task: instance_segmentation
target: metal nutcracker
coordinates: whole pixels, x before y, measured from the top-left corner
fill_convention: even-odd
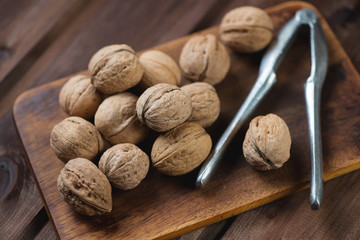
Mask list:
[[[313,209],[318,209],[321,203],[323,190],[322,163],[322,151],[320,121],[320,109],[321,91],[328,67],[328,50],[325,36],[318,18],[315,12],[310,9],[300,9],[296,14],[280,31],[277,38],[270,46],[262,59],[258,77],[251,91],[231,122],[202,166],[196,181],[196,186],[199,188],[204,187],[213,174],[225,152],[225,150],[236,133],[269,91],[276,81],[276,71],[295,38],[300,27],[306,25],[310,27],[311,68],[310,75],[304,85],[306,104],[311,157],[310,203]]]

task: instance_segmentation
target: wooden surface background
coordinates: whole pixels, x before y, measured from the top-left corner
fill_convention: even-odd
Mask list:
[[[0,239],[56,239],[26,163],[26,157],[12,121],[11,108],[16,97],[25,90],[31,87],[43,84],[85,69],[90,55],[103,45],[115,42],[131,43],[135,50],[145,49],[211,26],[219,23],[225,12],[237,6],[248,5],[266,8],[281,2],[273,0],[224,0],[204,0],[196,1],[184,0],[128,1],[102,0],[94,1],[80,0],[76,1],[36,0],[1,0],[0,5],[0,187]],[[312,211],[308,203],[309,191],[303,191],[272,203],[210,226],[182,235],[179,239],[310,239],[360,239],[360,191],[360,171],[337,178],[325,184],[323,205],[319,211]],[[353,0],[335,1],[315,1],[308,1],[315,5],[323,15],[350,57],[356,69],[360,71],[360,1]]]

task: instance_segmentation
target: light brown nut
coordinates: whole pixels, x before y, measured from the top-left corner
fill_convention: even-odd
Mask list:
[[[138,97],[130,93],[124,92],[109,97],[104,100],[99,107],[95,115],[94,122],[96,128],[100,131],[104,138],[112,144],[127,143],[132,143],[136,144],[142,141],[146,136],[148,132],[147,127],[142,124],[138,118],[136,112],[136,104]]]
[[[236,8],[228,12],[223,18],[220,27],[220,36],[224,44],[240,52],[255,52],[260,50],[267,46],[270,42],[273,36],[273,24],[271,19],[267,13],[261,9],[255,7],[249,6],[242,7]]]
[[[90,73],[91,71],[98,62],[104,57],[109,54],[113,52],[118,51],[124,48],[126,48],[129,46],[122,44],[111,44],[113,45],[108,45],[103,47],[96,52],[91,58],[88,64],[88,69]]]
[[[68,114],[72,116],[78,116],[87,119],[91,119],[94,115],[98,107],[102,101],[102,96],[91,83],[91,79],[87,76],[83,75],[76,75],[68,80],[64,85],[61,90],[59,96],[59,102],[62,109]]]
[[[105,94],[112,94],[124,91],[134,86],[139,83],[143,74],[143,68],[139,61],[133,49],[127,45],[123,44],[118,48],[112,48],[103,50],[103,49],[98,50],[101,53],[96,53],[92,60],[89,64],[90,67],[93,66],[90,70],[92,83],[96,88],[96,89]],[[94,64],[93,62],[97,59],[100,59]]]
[[[289,130],[284,120],[274,114],[269,114],[265,116],[259,116],[253,119],[250,123],[249,129],[247,131],[243,145],[243,151],[245,158],[249,164],[259,170],[268,170],[280,168],[288,160],[290,156],[291,138]]]
[[[230,58],[227,51],[222,43],[219,42],[214,35],[208,34],[206,35],[199,35],[191,37],[184,46],[181,52],[180,59],[180,66],[183,72],[185,77],[193,81],[202,82],[206,82],[213,85],[220,83],[225,77],[230,67]]]
[[[57,186],[60,194],[68,204],[74,208],[74,210],[83,215],[91,216],[96,215],[101,215],[112,211],[111,185],[106,177],[93,163],[86,159],[82,158],[76,158],[68,162],[61,171],[57,180]]]
[[[168,55],[160,51],[156,50],[150,50],[145,52],[140,56],[139,60],[144,68],[144,73],[141,81],[140,82],[139,87],[144,90],[159,83],[168,83],[174,85],[179,85],[181,78],[181,73],[179,68],[176,62]]]
[[[185,174],[193,170],[201,164],[206,158],[211,150],[212,144],[211,138],[199,124],[195,123],[184,123],[179,126],[159,136],[154,143],[152,148],[151,157],[152,163],[155,168],[162,173],[167,175],[176,176]]]
[[[122,190],[126,190],[134,188],[140,184],[147,174],[149,169],[149,159],[147,155],[139,148],[135,144],[125,143],[123,144],[118,144],[112,147],[105,151],[101,158],[99,162],[99,167],[101,171],[105,174],[113,186]]]
[[[50,145],[52,150],[61,161],[67,162],[68,160],[80,157],[92,160],[97,154],[102,151],[104,147],[104,143],[100,133],[98,131],[93,124],[79,117],[69,117],[54,126],[51,132],[50,139]]]
[[[189,84],[182,87],[181,88],[187,95],[191,97],[192,103],[192,112],[190,116],[186,121],[199,123],[202,127],[207,127],[211,125],[215,122],[218,117],[220,113],[220,101],[215,89],[212,85],[204,82],[198,82],[196,83]]]
[[[177,86],[164,83],[161,83],[147,89],[139,98],[136,105],[137,115],[141,122],[146,125],[150,128],[154,130],[159,132],[163,132],[171,129],[186,121],[191,113],[191,99]]]

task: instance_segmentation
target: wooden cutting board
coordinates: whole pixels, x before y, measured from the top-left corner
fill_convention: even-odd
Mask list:
[[[242,143],[247,126],[246,123],[232,142],[216,174],[206,189],[195,189],[194,184],[198,169],[184,176],[176,177],[163,176],[151,167],[148,175],[137,188],[127,191],[113,190],[113,212],[104,216],[94,217],[82,216],[73,211],[59,195],[56,184],[57,176],[64,165],[52,152],[49,145],[49,138],[52,127],[68,116],[59,108],[58,97],[61,86],[70,78],[67,77],[30,90],[18,97],[13,110],[14,119],[28,157],[29,164],[48,213],[58,237],[62,239],[96,239],[100,238],[117,239],[137,239],[170,238],[238,214],[308,187],[310,164],[306,114],[303,85],[310,72],[309,32],[305,29],[300,35],[278,71],[278,82],[253,116],[276,113],[287,122],[292,136],[291,158],[281,169],[265,172],[256,171],[245,162],[242,153]],[[360,127],[360,79],[350,60],[323,18],[319,14],[327,39],[330,57],[330,63],[322,94],[321,117],[324,163],[324,179],[328,180],[360,168],[360,150],[359,145]],[[221,102],[221,115],[213,126],[207,129],[215,143],[218,139],[248,94],[257,76],[259,65],[263,52],[252,54],[240,54],[230,51],[231,59],[231,68],[225,80],[216,86]],[[316,8],[304,2],[290,2],[267,9],[274,23],[276,33],[300,8]],[[166,52],[177,61],[183,45],[190,36],[187,36],[154,48]],[[149,154],[155,135],[150,139],[139,146]],[[217,35],[219,27],[213,27],[196,34],[211,33]],[[181,84],[187,84],[187,80],[183,79]]]

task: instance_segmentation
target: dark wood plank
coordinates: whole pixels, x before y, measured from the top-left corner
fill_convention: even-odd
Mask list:
[[[242,157],[240,152],[231,152],[226,158],[231,159],[224,163],[223,167],[208,188],[202,191],[196,191],[192,188],[193,176],[189,175],[182,178],[167,178],[151,170],[146,181],[136,189],[125,193],[114,192],[114,212],[108,216],[97,218],[83,218],[72,211],[56,192],[56,176],[64,163],[56,160],[48,145],[49,132],[54,124],[64,118],[65,114],[58,108],[57,95],[60,87],[66,79],[40,87],[22,96],[15,108],[16,120],[34,171],[37,177],[46,202],[60,235],[65,238],[70,238],[81,232],[81,237],[99,237],[103,236],[132,237],[170,237],[184,232],[231,216],[273,200],[305,187],[309,177],[309,170],[306,128],[306,118],[304,106],[302,85],[309,72],[309,58],[305,50],[307,41],[298,41],[298,48],[291,52],[286,66],[279,74],[279,83],[268,97],[269,103],[262,106],[257,113],[276,112],[286,120],[292,133],[293,141],[292,160],[280,170],[266,173],[258,173],[241,161],[230,161]],[[323,107],[324,157],[324,178],[329,179],[360,167],[356,142],[346,141],[347,134],[356,130],[356,119],[350,120],[359,95],[356,89],[360,85],[359,76],[325,23],[324,28],[330,48],[330,56],[331,60],[329,80],[324,89],[325,103]],[[231,53],[233,65],[228,77],[223,83],[217,86],[218,92],[223,103],[222,114],[217,124],[209,130],[215,140],[224,129],[236,111],[248,91],[252,85],[252,81],[239,81],[238,76],[245,76],[249,79],[256,79],[258,58],[250,59],[248,55],[242,55]],[[308,5],[300,4],[288,5],[270,10],[277,30],[300,8]],[[177,59],[186,38],[157,47]],[[36,144],[31,139],[30,131],[39,132]],[[234,144],[241,143],[242,137],[235,138]],[[78,226],[72,232],[65,226]],[[213,28],[206,31],[217,34],[217,29]],[[345,99],[344,92],[347,92],[347,101],[342,102],[338,99]],[[147,191],[147,189],[156,189],[156,193]],[[308,58],[295,58],[301,55]],[[333,74],[342,71],[343,75]],[[292,82],[287,81],[291,75]],[[120,223],[121,229],[117,227]]]
[[[73,2],[71,6],[64,10],[57,10],[64,14],[53,25],[51,29],[45,28],[46,32],[42,33],[43,36],[31,45],[32,49],[29,49],[27,55],[24,55],[22,59],[18,59],[17,65],[7,75],[0,84],[0,117],[7,113],[11,107],[15,99],[19,94],[33,85],[35,80],[44,72],[46,68],[56,56],[62,52],[64,45],[68,45],[73,36],[77,34],[80,30],[98,10],[104,3],[104,1],[94,1],[78,0]],[[41,24],[31,21],[32,25]],[[47,22],[47,17],[41,20]],[[34,11],[38,9],[31,9],[28,11]],[[5,71],[7,69],[1,69]]]
[[[34,239],[35,240],[55,240],[56,238],[56,236],[53,227],[50,222],[51,221],[47,221],[47,223],[37,234]]]
[[[0,193],[0,239],[14,238],[20,235],[22,232],[42,207],[42,202],[40,201],[38,192],[36,188],[25,160],[26,157],[22,150],[22,146],[18,139],[16,132],[12,123],[12,117],[10,112],[0,120],[1,135],[7,138],[1,138],[0,151],[0,184],[1,188]]]
[[[212,224],[209,226],[198,229],[183,235],[175,239],[178,240],[191,240],[195,239],[200,240],[212,240],[219,239],[233,222],[233,218],[229,218],[231,219],[226,219],[222,221]]]
[[[0,239],[29,239],[34,237],[47,220],[46,214],[39,215],[39,210],[44,208],[25,160],[26,156],[14,127],[10,110],[15,98],[14,93],[12,98],[8,98],[9,94],[23,90],[30,85],[23,84],[27,81],[20,81],[37,56],[43,52],[56,35],[55,32],[63,29],[62,25],[71,19],[78,10],[82,8],[85,1],[43,1],[2,1],[0,10],[1,14],[0,25],[0,41],[6,45],[6,51],[11,48],[9,55],[1,54],[0,65],[0,75],[6,77],[0,80],[0,129],[2,129],[0,141]]]
[[[2,1],[0,9],[0,14],[1,18],[0,23],[0,83],[2,83],[4,79],[13,69],[32,49],[40,40],[59,20],[63,15],[73,4],[71,1],[41,0],[31,1],[21,0],[19,1]]]
[[[358,219],[360,215],[360,208],[358,207],[360,199],[360,192],[353,189],[360,184],[360,173],[358,171],[351,174],[332,180],[325,184],[324,199],[323,204],[320,210],[315,212],[310,209],[308,201],[309,195],[308,191],[303,191],[257,209],[239,215],[225,234],[222,239],[360,239],[360,225]]]

